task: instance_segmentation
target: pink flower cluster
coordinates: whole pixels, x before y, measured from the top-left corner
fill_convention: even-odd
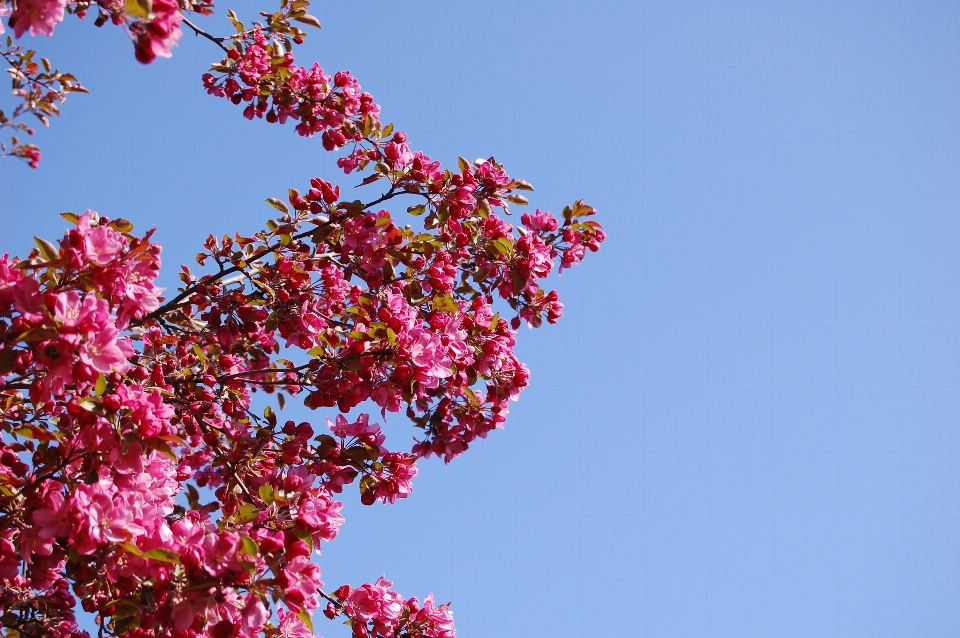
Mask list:
[[[341,415],[337,415],[335,424],[328,419],[328,426],[335,437],[340,439],[338,446],[330,451],[326,459],[336,467],[327,470],[333,487],[338,492],[341,484],[352,481],[346,466],[337,464],[337,457],[343,458],[345,450],[349,459],[350,449],[363,448],[369,450],[375,462],[371,471],[367,472],[360,484],[362,503],[369,505],[379,499],[385,502],[393,503],[399,498],[406,498],[412,491],[412,480],[417,474],[416,457],[408,454],[389,452],[383,445],[385,437],[377,423],[370,424],[368,414],[360,414],[357,420],[351,423]]]
[[[576,264],[606,238],[590,207],[579,200],[556,217],[545,211],[524,212],[516,228],[497,213],[525,204],[530,184],[510,177],[496,160],[460,160],[454,171],[409,146],[406,135],[380,123],[379,108],[348,72],[327,76],[319,66],[298,67],[279,36],[301,37],[288,20],[310,20],[299,3],[288,3],[261,28],[238,28],[226,60],[203,79],[209,92],[245,105],[246,117],[296,122],[300,135],[320,134],[327,150],[352,145],[338,163],[346,173],[376,167],[361,183],[383,186],[371,201],[341,197],[341,187],[315,177],[304,194],[292,188],[286,200],[267,199],[281,214],[252,236],[209,236],[197,263],[214,262],[214,271],[198,276],[183,266],[181,290],[165,300],[156,284],[161,249],[123,219],[64,214],[75,225],[57,245],[41,240],[25,261],[0,256],[0,624],[19,635],[81,636],[73,610],[77,600],[109,633],[137,638],[225,638],[243,635],[311,637],[310,613],[327,600],[326,616],[345,618],[356,638],[454,638],[450,606],[400,596],[386,579],[324,593],[320,568],[312,559],[344,524],[339,493],[355,484],[362,504],[391,503],[410,496],[419,459],[436,455],[448,462],[504,423],[510,402],[529,384],[530,372],[515,354],[518,326],[556,322],[564,310],[556,292],[542,287],[550,275]],[[179,34],[181,2],[154,0],[150,3],[98,4],[101,15],[130,26],[141,62],[168,54]],[[369,399],[384,418],[403,413],[419,432],[408,452],[389,450],[381,426],[355,409]],[[326,431],[277,416],[294,397],[310,409],[338,408]],[[18,4],[15,29],[51,31],[59,16],[36,1]],[[422,221],[420,229],[383,208],[400,196],[413,199],[406,211]]]
[[[62,22],[68,0],[20,0],[14,4],[14,9],[9,19],[9,25],[13,27],[15,36],[20,39],[29,29],[31,35],[38,35],[51,36],[57,23]],[[0,16],[6,14],[0,12]]]
[[[144,3],[127,3],[109,2],[99,3],[100,16],[96,23],[101,24],[109,20],[116,24],[126,24],[134,41],[136,59],[145,64],[152,62],[158,57],[169,57],[181,34],[180,26],[182,19],[177,0],[152,0],[145,5],[149,7],[149,12],[141,13]],[[38,35],[51,36],[57,24],[62,22],[67,5],[77,5],[73,11],[83,18],[89,3],[66,0],[16,0],[11,14],[7,6],[0,6],[0,17],[10,14],[9,23],[16,37],[20,39],[28,30],[32,36]],[[133,14],[128,13],[129,4],[139,11]],[[4,30],[0,24],[0,34]]]
[[[151,63],[158,57],[171,57],[173,48],[181,36],[180,26],[182,19],[176,0],[151,0],[151,13],[146,20],[138,20],[133,22],[130,27],[130,31],[135,37],[135,54],[138,61],[145,64]]]
[[[247,119],[264,118],[269,122],[283,124],[289,119],[297,121],[296,132],[302,136],[322,134],[323,147],[330,151],[342,147],[350,141],[361,141],[364,118],[377,122],[380,109],[369,93],[362,92],[359,82],[348,72],[340,71],[332,78],[316,63],[309,68],[296,65],[294,55],[266,35],[258,25],[244,41],[237,41],[219,67],[220,76],[209,73],[203,75],[203,84],[209,94],[229,99],[235,104],[247,103],[243,113]]]
[[[405,599],[392,589],[393,583],[382,576],[374,583],[368,583],[356,588],[345,585],[334,591],[335,603],[332,599],[323,613],[332,619],[342,614],[348,617],[354,638],[403,635],[413,638],[455,638],[456,634],[453,623],[453,617],[448,604],[436,606],[433,594],[428,595],[421,606],[417,598]]]
[[[140,318],[157,307],[160,289],[153,284],[159,265],[159,248],[139,241],[130,251],[127,238],[89,210],[77,219],[77,228],[67,234],[56,254],[48,254],[49,260],[37,265],[60,267],[75,289],[42,294],[35,279],[25,276],[19,264],[12,263],[5,256],[0,261],[0,318],[6,316],[10,322],[9,336],[39,345],[32,349],[10,349],[14,370],[37,370],[31,388],[31,398],[39,404],[63,397],[71,384],[80,389],[92,386],[101,375],[128,372],[134,351],[130,339],[120,335],[131,318]]]

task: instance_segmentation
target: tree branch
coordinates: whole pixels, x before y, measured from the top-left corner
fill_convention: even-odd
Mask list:
[[[182,22],[192,29],[197,36],[202,36],[216,44],[225,52],[229,52],[229,49],[222,43],[226,38],[214,36],[204,31],[195,25],[188,19],[184,16],[182,16]]]

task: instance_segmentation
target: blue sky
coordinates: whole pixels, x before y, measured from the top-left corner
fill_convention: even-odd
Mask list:
[[[558,326],[521,333],[521,353],[532,369],[532,385],[515,406],[506,427],[452,463],[423,462],[413,497],[392,507],[347,505],[347,524],[321,560],[328,585],[391,577],[403,593],[452,600],[461,637],[960,636],[960,90],[960,5],[954,3],[322,2],[314,9],[324,25],[297,54],[332,71],[350,68],[417,148],[445,161],[492,155],[537,187],[532,203],[554,211],[580,197],[597,206],[610,238],[600,253],[556,281],[568,311]],[[26,253],[35,234],[53,239],[61,233],[60,211],[92,209],[158,228],[168,287],[208,233],[252,232],[272,211],[262,200],[337,171],[317,140],[298,139],[292,129],[245,121],[237,108],[202,93],[199,76],[217,53],[208,43],[185,35],[173,58],[141,68],[122,32],[67,20],[53,38],[30,43],[89,86],[92,96],[71,96],[62,117],[38,136],[45,158],[37,172],[8,160],[0,164],[0,252]],[[318,630],[329,637],[343,632],[318,618]]]

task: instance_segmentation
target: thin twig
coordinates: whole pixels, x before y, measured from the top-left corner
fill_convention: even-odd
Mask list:
[[[195,32],[195,35],[204,37],[218,45],[224,52],[229,52],[229,48],[223,44],[224,38],[214,36],[204,31],[195,25],[183,15],[182,21]]]
[[[182,302],[193,294],[196,290],[198,285],[208,285],[221,281],[229,275],[239,272],[243,272],[243,266],[235,265],[208,277],[203,277],[197,283],[190,285],[170,301],[161,306],[156,310],[148,315],[144,320],[156,319],[165,314],[183,306]],[[246,263],[252,263],[284,247],[284,244],[278,243],[273,245],[269,245],[242,261]],[[291,240],[300,240],[312,236],[317,228],[322,228],[341,221],[348,216],[344,215],[318,225],[314,228],[292,236]],[[400,195],[392,186],[389,191],[379,198],[362,206],[362,211]]]

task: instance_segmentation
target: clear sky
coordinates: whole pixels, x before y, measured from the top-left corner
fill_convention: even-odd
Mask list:
[[[960,636],[960,3],[799,3],[321,2],[314,10],[325,26],[298,53],[330,71],[350,68],[417,148],[445,161],[493,155],[537,187],[533,204],[556,211],[579,197],[597,206],[610,237],[602,252],[556,281],[568,311],[558,326],[520,334],[533,378],[506,426],[447,467],[434,459],[422,464],[413,497],[392,507],[349,505],[341,537],[323,551],[324,580],[331,586],[374,580],[383,572],[406,594],[453,600],[460,638],[621,637]],[[330,156],[288,128],[244,121],[238,108],[202,93],[199,77],[218,52],[208,43],[185,35],[173,58],[141,68],[121,31],[68,19],[53,38],[31,43],[90,87],[92,96],[71,96],[62,117],[37,136],[45,155],[39,171],[7,159],[0,164],[0,252],[25,253],[35,234],[54,240],[63,231],[59,211],[92,209],[158,228],[168,287],[208,233],[252,232],[272,211],[263,201],[317,176],[336,177]],[[316,619],[325,636],[345,635],[341,627]],[[233,3],[249,14],[254,2]]]

